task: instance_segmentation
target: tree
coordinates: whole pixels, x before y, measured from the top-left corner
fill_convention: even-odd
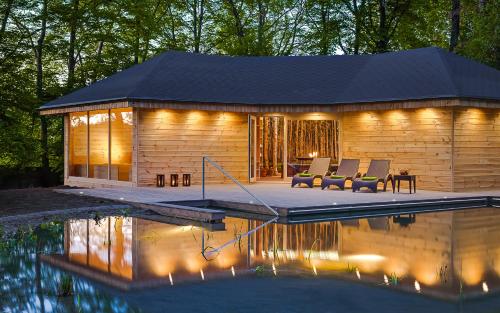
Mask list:
[[[451,0],[451,5],[452,3],[450,15],[451,17],[450,32],[450,36],[449,51],[454,51],[456,48],[458,44],[459,37],[460,31],[460,0]]]

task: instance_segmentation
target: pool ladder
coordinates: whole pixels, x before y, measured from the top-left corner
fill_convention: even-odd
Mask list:
[[[251,192],[244,186],[234,177],[226,171],[218,164],[207,156],[203,156],[202,161],[202,199],[205,200],[205,169],[206,163],[210,164],[218,170],[225,176],[231,180],[254,199],[266,207],[270,211],[276,216],[271,219],[251,230],[241,235],[236,238],[225,243],[220,246],[207,251],[208,249],[205,248],[204,235],[202,231],[202,255],[206,258],[210,257],[213,254],[219,253],[223,249],[228,246],[233,244],[242,239],[240,238],[246,237],[254,233],[258,230],[268,225],[277,221],[279,216],[279,213],[264,201]]]
[[[222,173],[223,175],[231,180],[254,199],[260,203],[264,206],[276,216],[279,216],[279,213],[273,208],[264,201],[251,192],[244,186],[234,177],[226,171],[217,163],[211,159],[207,156],[203,156],[202,159],[202,199],[205,200],[205,169],[206,163],[210,164]]]

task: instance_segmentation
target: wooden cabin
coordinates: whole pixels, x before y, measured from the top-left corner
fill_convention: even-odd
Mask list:
[[[405,168],[417,176],[419,189],[449,191],[500,189],[500,71],[443,50],[433,47],[412,50],[372,55],[249,57],[214,56],[181,52],[167,52],[46,104],[41,109],[41,114],[62,114],[65,119],[65,184],[76,186],[156,186],[158,175],[165,175],[168,185],[171,174],[190,174],[193,185],[201,182],[202,155],[209,156],[238,179],[245,182],[268,181],[286,181],[296,173],[305,169],[313,157],[330,157],[332,168],[343,158],[361,158],[361,172],[365,171],[371,159],[390,159],[393,174]],[[210,183],[224,183],[224,177],[212,169],[207,172]]]

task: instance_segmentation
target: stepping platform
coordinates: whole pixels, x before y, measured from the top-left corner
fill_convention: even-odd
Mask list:
[[[209,209],[200,207],[181,205],[170,203],[134,203],[134,205],[143,209],[148,209],[160,215],[165,216],[197,221],[207,223],[216,224],[221,223],[225,217],[225,211],[221,210]]]

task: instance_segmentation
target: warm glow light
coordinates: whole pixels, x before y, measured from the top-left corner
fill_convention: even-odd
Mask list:
[[[342,258],[348,261],[352,261],[363,262],[363,261],[368,262],[379,262],[385,260],[385,257],[380,255],[372,254],[359,254],[355,255],[348,255]]]
[[[235,275],[235,271],[234,266],[231,266],[231,271],[233,278]]]
[[[277,271],[274,263],[272,263],[272,269],[275,276],[277,275]]]
[[[471,257],[469,258],[464,258],[462,261],[461,272],[461,276],[462,280],[468,285],[476,285],[480,283],[482,279],[485,270],[483,260],[479,257]]]
[[[402,110],[395,110],[393,111],[388,112],[391,122],[400,122],[404,119],[407,118]]]
[[[359,269],[356,268],[356,275],[358,279],[361,279],[361,277]]]
[[[420,283],[416,280],[415,279],[414,286],[416,291],[419,292],[421,291]]]
[[[313,267],[312,267],[314,275],[318,276],[316,275],[318,275],[316,267],[313,265]]]
[[[204,273],[202,269],[200,269],[200,273],[202,280],[206,280],[205,279]]]
[[[170,284],[173,285],[174,285],[173,280],[171,273],[167,274],[169,275]]]
[[[201,112],[199,111],[190,111],[187,115],[187,119],[191,121],[196,122],[200,120],[203,116]]]
[[[438,114],[436,110],[432,108],[426,108],[417,111],[420,118],[427,119],[436,119],[438,118]]]
[[[488,291],[489,293],[489,289],[488,286],[486,282],[483,282],[482,285],[483,292],[487,293]]]
[[[389,280],[387,276],[387,275],[384,274],[383,279],[384,277],[384,283],[387,285],[389,285]]]

